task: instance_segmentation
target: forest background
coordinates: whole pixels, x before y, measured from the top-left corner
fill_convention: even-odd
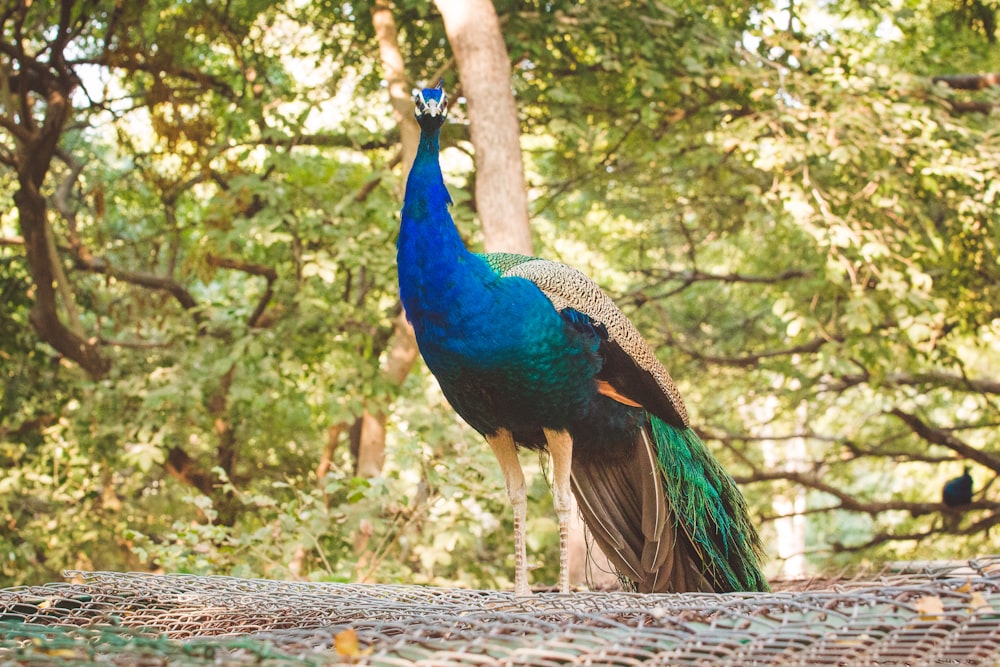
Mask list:
[[[409,90],[443,79],[454,103],[442,150],[456,221],[472,247],[524,249],[575,265],[602,283],[651,342],[681,388],[695,427],[743,488],[769,548],[769,575],[794,575],[908,559],[964,558],[997,551],[1000,396],[1000,255],[998,102],[997,1],[909,0],[694,3],[668,0],[614,2],[238,0],[2,0],[0,27],[0,586],[58,580],[65,568],[172,571],[291,578],[504,587],[512,571],[511,518],[497,466],[483,441],[456,418],[419,360],[399,312],[394,265],[401,187],[415,143]],[[555,581],[558,538],[542,466],[535,467],[529,511],[529,557],[539,565],[536,581]],[[975,499],[962,513],[941,505],[940,486],[967,464],[977,485]]]

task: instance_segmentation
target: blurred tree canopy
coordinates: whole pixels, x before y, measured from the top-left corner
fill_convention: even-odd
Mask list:
[[[487,447],[457,419],[420,364],[399,383],[384,372],[399,323],[394,262],[400,183],[405,168],[374,16],[389,11],[409,83],[444,82],[458,101],[463,89],[436,6],[426,1],[168,0],[3,0],[0,12],[0,254],[0,584],[51,581],[65,568],[144,569],[261,576],[506,586],[510,519],[497,468]],[[761,522],[776,573],[795,559],[813,569],[895,559],[965,557],[997,550],[1000,383],[1000,218],[1000,140],[992,115],[1000,99],[996,3],[973,0],[692,4],[671,0],[613,3],[497,0],[521,123],[535,251],[586,270],[610,291],[657,349],[684,393],[694,424],[740,483]],[[472,246],[481,246],[471,145],[461,104],[455,104],[443,151],[456,220]],[[529,536],[532,557],[554,574],[557,538],[544,480],[535,479]],[[386,460],[379,476],[355,474],[362,417],[370,409],[385,417]],[[948,511],[941,503],[940,486],[969,464],[977,488],[970,507]]]

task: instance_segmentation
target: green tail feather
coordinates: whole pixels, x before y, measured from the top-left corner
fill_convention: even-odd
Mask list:
[[[665,473],[667,494],[683,529],[702,558],[706,575],[721,590],[744,591],[768,591],[769,587],[761,571],[764,550],[755,526],[751,521],[745,500],[734,482],[691,428],[680,430],[651,415],[651,426],[661,469]]]

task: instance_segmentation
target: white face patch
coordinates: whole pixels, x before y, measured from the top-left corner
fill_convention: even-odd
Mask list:
[[[440,99],[426,97],[425,93],[430,92],[431,89],[414,90],[413,97],[416,109],[416,114],[418,117],[426,115],[433,117],[441,116],[443,117],[447,114],[448,106],[447,95],[443,89],[432,89],[435,90],[440,90]]]

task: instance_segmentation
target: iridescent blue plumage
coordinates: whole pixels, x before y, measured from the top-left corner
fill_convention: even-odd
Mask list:
[[[418,152],[407,183],[397,255],[401,300],[415,331],[421,353],[454,408],[483,435],[495,433],[501,426],[533,433],[535,442],[522,443],[542,447],[541,426],[564,429],[583,416],[597,393],[584,391],[577,378],[592,378],[600,367],[595,336],[584,333],[554,309],[540,289],[526,279],[500,277],[482,257],[466,250],[446,207],[451,201],[443,182],[438,159],[439,132],[423,128]],[[433,88],[424,93],[428,100],[437,100],[442,91]]]
[[[973,480],[970,474],[970,468],[966,466],[961,476],[951,479],[944,484],[942,491],[942,502],[949,507],[960,507],[971,503],[973,494]]]
[[[560,589],[568,590],[566,558],[570,487],[578,499],[582,515],[600,547],[636,590],[651,592],[698,590],[767,590],[759,568],[761,547],[740,492],[687,424],[686,412],[671,379],[628,321],[592,281],[569,267],[520,255],[471,253],[464,247],[447,208],[451,202],[439,166],[439,133],[447,112],[447,99],[442,89],[424,89],[414,97],[422,136],[407,184],[397,254],[401,299],[422,355],[453,407],[470,425],[485,436],[500,464],[515,513],[516,592],[528,592],[523,539],[525,487],[514,446],[549,450],[553,460],[553,490],[561,531]]]

